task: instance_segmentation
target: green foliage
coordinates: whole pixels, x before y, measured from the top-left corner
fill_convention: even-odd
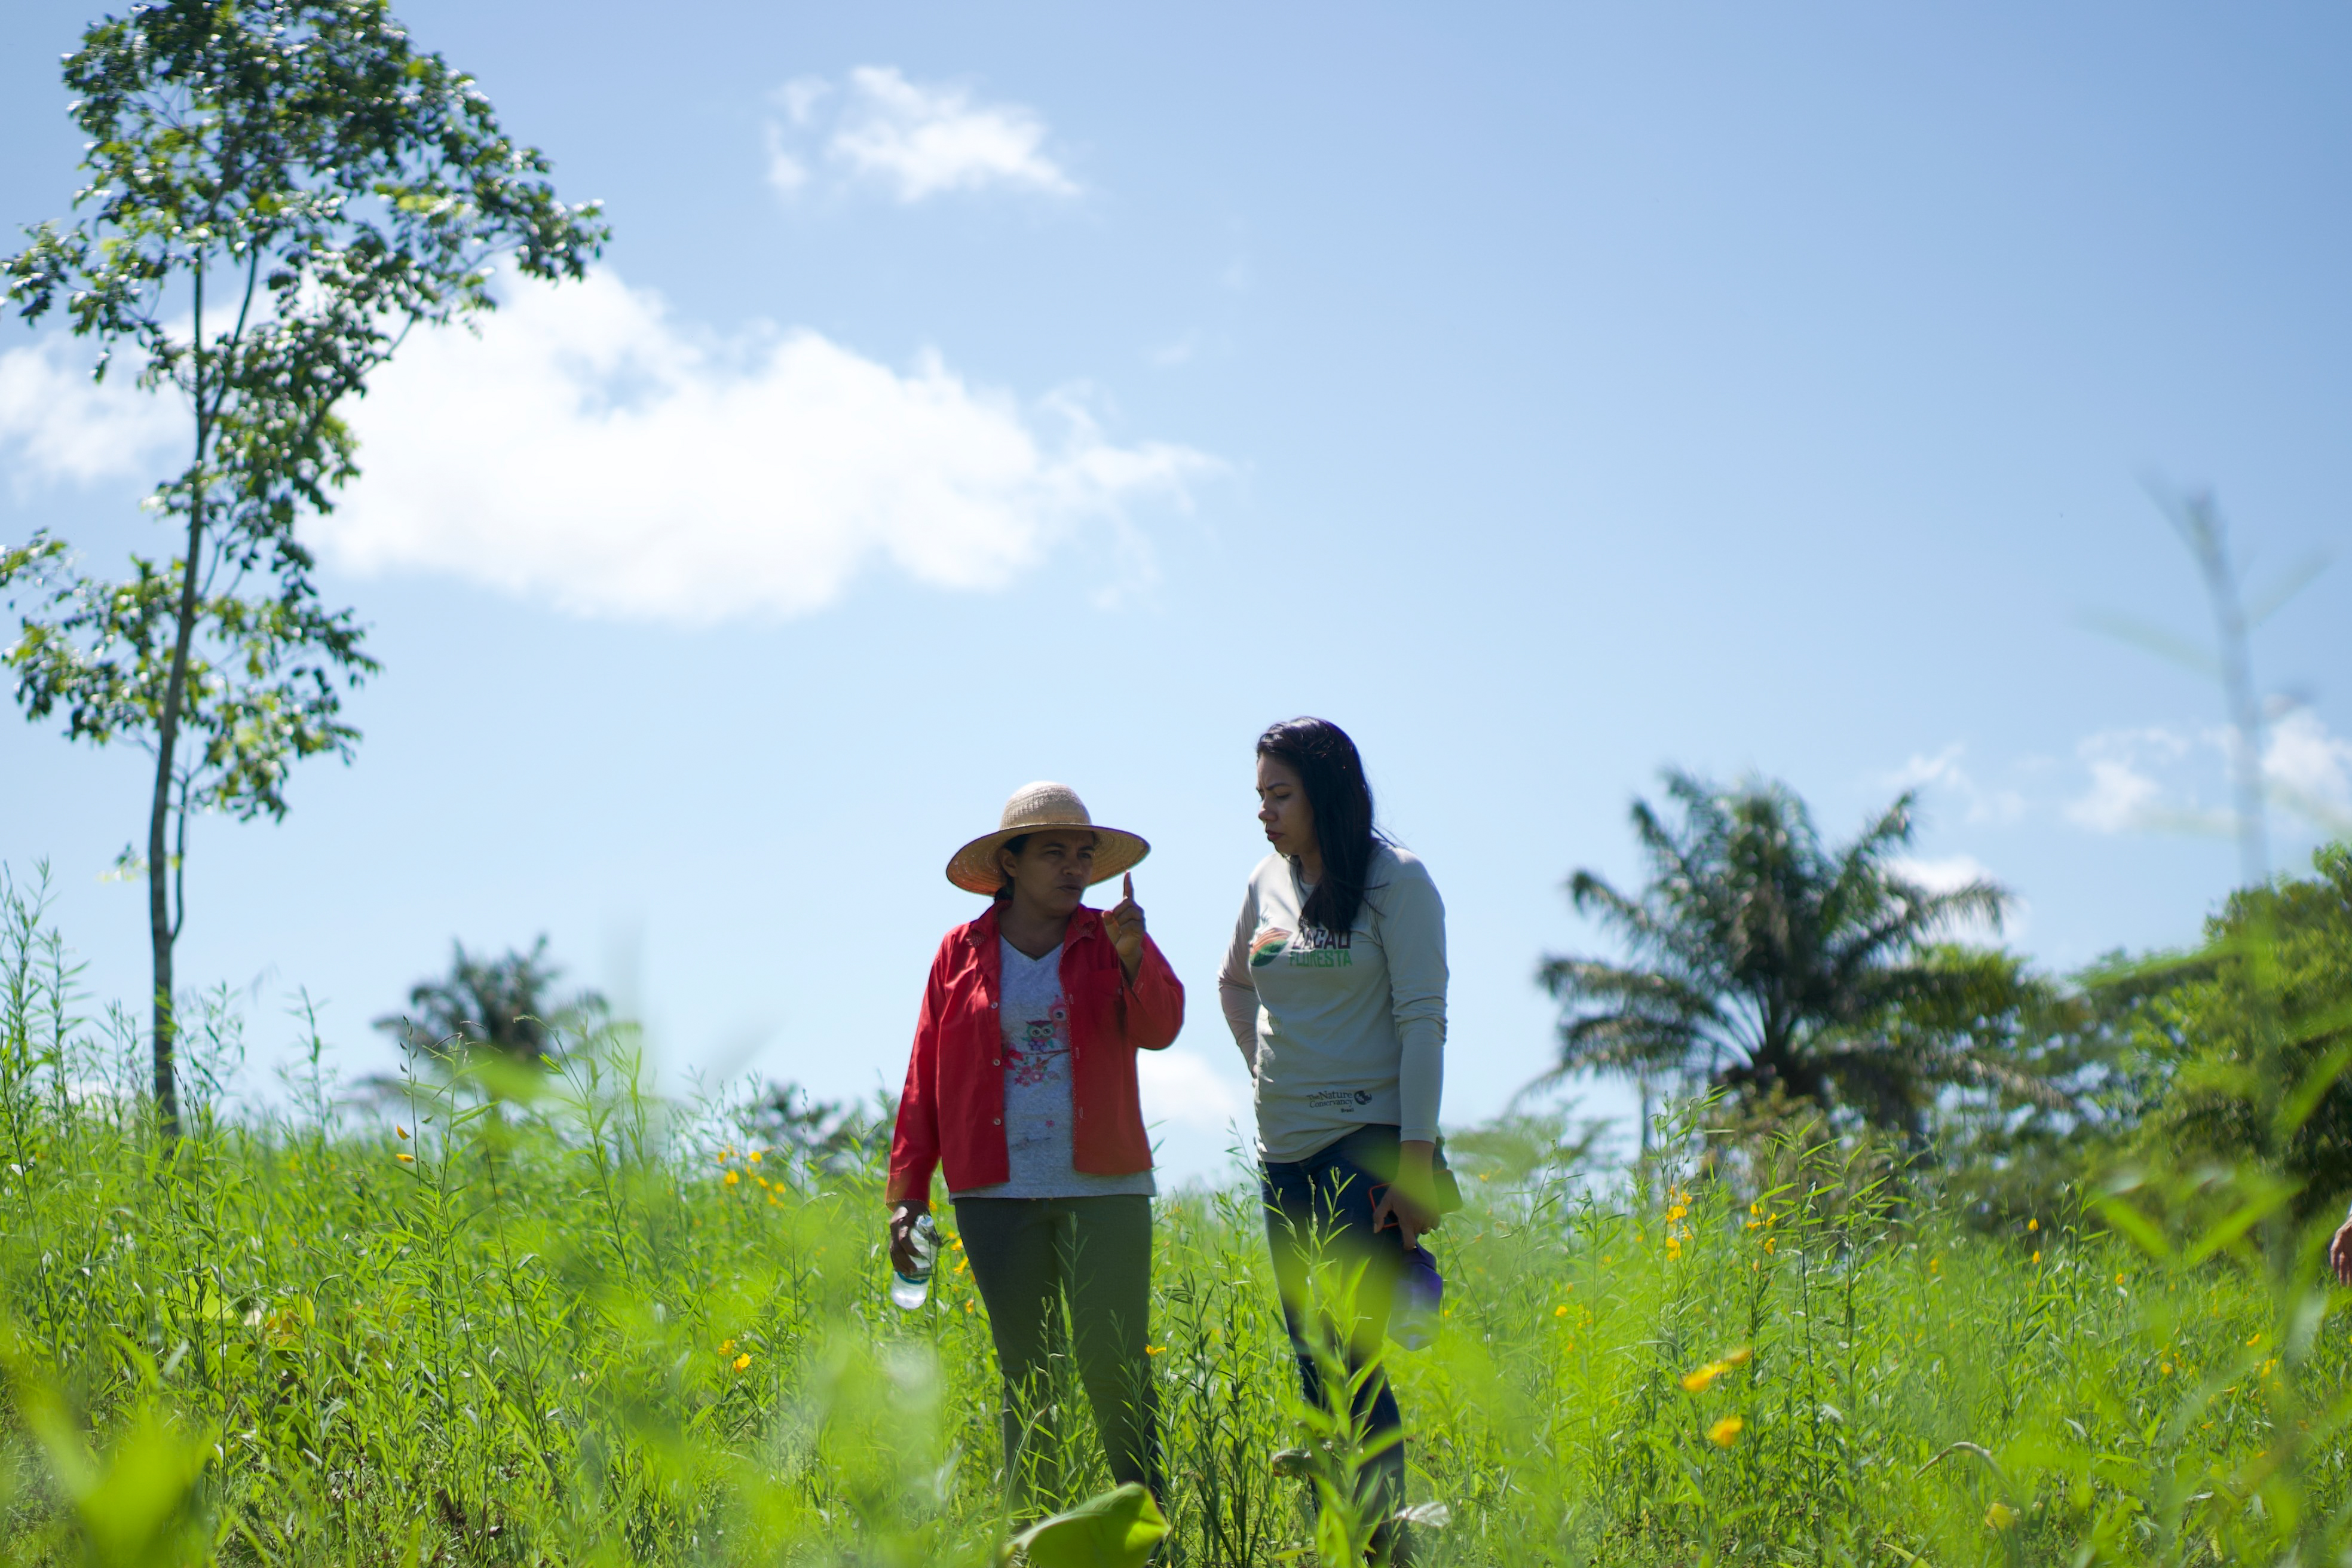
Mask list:
[[[154,1085],[169,1127],[175,1115],[171,950],[184,917],[184,884],[163,872],[184,862],[189,814],[208,809],[282,817],[288,769],[305,756],[350,755],[359,735],[341,716],[341,691],[376,670],[352,612],[320,605],[295,520],[356,476],[355,443],[341,412],[412,330],[491,308],[491,262],[508,253],[527,277],[579,278],[606,235],[595,211],[556,201],[542,155],[509,142],[472,80],[413,46],[380,0],[170,0],[95,23],[63,66],[76,121],[88,138],[75,219],[34,227],[27,248],[0,262],[7,300],[30,322],[61,307],[73,332],[100,342],[101,378],[127,357],[140,387],[177,393],[191,415],[190,461],[148,503],[177,535],[170,558],[133,553],[127,581],[81,574],[60,541],[43,535],[0,553],[0,593],[31,603],[5,659],[28,718],[64,715],[68,736],[99,744],[131,737],[157,758],[145,857],[125,848],[123,865],[149,872],[155,971]],[[183,754],[184,729],[202,742]]]
[[[77,1022],[70,962],[19,897],[0,921],[0,1289],[19,1331],[0,1434],[20,1482],[0,1515],[0,1557],[39,1565],[103,1558],[102,1527],[239,1565],[360,1562],[986,1564],[1002,1550],[995,1373],[984,1317],[951,1231],[927,1309],[902,1314],[885,1302],[879,1172],[812,1173],[739,1139],[729,1106],[693,1111],[646,1097],[620,1039],[568,1043],[537,1099],[478,1102],[420,1084],[394,1130],[318,1117],[193,1121],[170,1159],[142,1103],[118,1092],[109,1037]],[[1790,1145],[1766,1189],[1700,1183],[1665,1159],[1629,1189],[1601,1190],[1541,1161],[1515,1181],[1496,1163],[1441,1234],[1449,1311],[1433,1348],[1388,1355],[1406,1415],[1423,1564],[2158,1563],[2332,1561],[2347,1546],[2344,1420],[2352,1364],[2340,1297],[2314,1284],[2303,1239],[2275,1277],[2255,1230],[2210,1227],[2154,1180],[2110,1194],[2101,1224],[2069,1214],[1979,1232],[1817,1142]],[[1157,1204],[1152,1365],[1163,1397],[1172,1550],[1201,1568],[1311,1562],[1318,1532],[1362,1534],[1339,1469],[1318,1513],[1304,1484],[1271,1474],[1276,1449],[1349,1436],[1298,1408],[1253,1192],[1171,1194]],[[1076,1389],[1057,1400],[1075,1438],[1066,1505],[1109,1489]]]
[[[1892,861],[1913,839],[1912,795],[1901,796],[1849,846],[1825,849],[1803,803],[1783,785],[1755,783],[1727,793],[1682,772],[1670,772],[1665,789],[1684,816],[1676,825],[1637,800],[1631,820],[1652,872],[1641,898],[1627,897],[1593,871],[1577,871],[1569,887],[1578,910],[1594,914],[1631,949],[1630,963],[1567,956],[1546,959],[1538,978],[1564,1005],[1558,1073],[1593,1069],[1675,1078],[1755,1100],[1783,1093],[1890,1130],[1919,1133],[1939,1088],[1985,1088],[2011,1100],[2050,1100],[2048,1080],[2021,1069],[2011,1042],[2032,988],[2016,959],[1939,943],[1937,934],[1959,920],[1999,921],[2009,896],[1989,881],[1934,893],[1901,874]]]
[[[734,1126],[747,1143],[768,1148],[811,1181],[850,1175],[885,1163],[898,1116],[898,1095],[879,1089],[869,1101],[847,1103],[815,1100],[795,1083],[772,1084],[733,1113]]]
[[[1034,1568],[1142,1568],[1154,1546],[1168,1534],[1168,1526],[1147,1489],[1139,1483],[1129,1483],[1034,1525],[1009,1542],[1008,1558]]]
[[[513,950],[494,960],[469,955],[460,942],[454,942],[451,968],[446,978],[421,982],[411,989],[408,1011],[374,1019],[373,1026],[390,1035],[405,1051],[452,1068],[485,1057],[526,1068],[544,1066],[551,1056],[557,1029],[593,1030],[608,1010],[604,999],[593,990],[564,997],[556,989],[564,971],[547,955],[547,938],[542,934],[528,953]]]
[[[2341,1209],[2352,1187],[2352,847],[2338,843],[2314,855],[2315,876],[2237,892],[2208,924],[2200,952],[2142,969],[2150,994],[2136,1011],[2131,1037],[2157,1094],[2136,1151],[2143,1160],[2178,1170],[2252,1160],[2292,1184],[2297,1215]]]

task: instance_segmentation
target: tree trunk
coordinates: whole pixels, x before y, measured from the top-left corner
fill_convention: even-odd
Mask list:
[[[172,870],[167,835],[175,771],[177,736],[198,605],[198,566],[204,522],[205,458],[209,431],[204,370],[204,273],[199,268],[194,280],[194,387],[192,400],[196,422],[194,460],[191,472],[188,536],[178,603],[173,655],[158,722],[155,780],[151,805],[147,872],[153,984],[152,1044],[152,1083],[161,1132],[166,1140],[176,1140],[181,1131],[175,1077],[176,1021],[173,1002],[173,950],[184,909],[174,911],[167,874]]]
[[[175,1140],[180,1131],[174,1066],[176,1022],[173,1002],[173,951],[179,927],[170,893],[175,879],[167,837],[174,780],[177,732],[196,616],[198,584],[197,563],[203,528],[201,478],[192,509],[179,604],[173,658],[158,725],[157,766],[149,825],[148,875],[153,985],[153,1089],[163,1134]]]

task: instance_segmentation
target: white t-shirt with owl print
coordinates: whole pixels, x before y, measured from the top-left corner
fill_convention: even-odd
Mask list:
[[[997,996],[1003,1047],[1004,1116],[1009,1176],[1005,1182],[952,1193],[954,1198],[1039,1198],[1155,1194],[1150,1172],[1114,1175],[1083,1173],[1075,1168],[1072,1127],[1074,1109],[1069,1010],[1059,979],[1062,946],[1033,960],[1000,937],[1000,989]]]
[[[1312,887],[1302,882],[1293,861],[1271,854],[1255,869],[1220,976],[1220,996],[1229,1025],[1253,1072],[1261,1157],[1280,1163],[1305,1159],[1363,1125],[1396,1125],[1402,1140],[1435,1139],[1442,1095],[1448,977],[1443,903],[1424,865],[1411,853],[1381,844],[1368,865],[1367,894],[1350,931],[1335,932],[1307,925],[1300,913]]]

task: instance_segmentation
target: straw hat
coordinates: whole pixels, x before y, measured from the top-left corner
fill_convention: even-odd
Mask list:
[[[971,892],[992,895],[1004,882],[996,852],[1013,837],[1038,831],[1065,828],[1091,830],[1097,837],[1091,882],[1099,883],[1130,869],[1150,853],[1150,845],[1138,835],[1094,825],[1082,800],[1067,784],[1039,781],[1016,789],[1004,805],[999,830],[967,843],[950,860],[945,872],[950,883]]]

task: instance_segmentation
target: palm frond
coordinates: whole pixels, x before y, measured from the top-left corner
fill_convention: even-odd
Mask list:
[[[2000,952],[1962,957],[1937,942],[1959,921],[2000,921],[2010,898],[1987,879],[1936,893],[1899,873],[1893,861],[1916,836],[1915,795],[1906,793],[1834,850],[1824,847],[1804,802],[1781,784],[1752,779],[1727,792],[1679,769],[1663,774],[1666,811],[1637,799],[1629,818],[1650,874],[1638,897],[1586,870],[1569,882],[1575,907],[1601,920],[1631,950],[1622,963],[1558,955],[1544,962],[1538,977],[1561,1006],[1560,1068],[1694,1069],[1745,1094],[1789,1089],[1916,1134],[1941,1084],[1991,1088],[2011,1098],[2038,1096],[2036,1069],[2011,1047],[2027,991],[2015,961]]]

